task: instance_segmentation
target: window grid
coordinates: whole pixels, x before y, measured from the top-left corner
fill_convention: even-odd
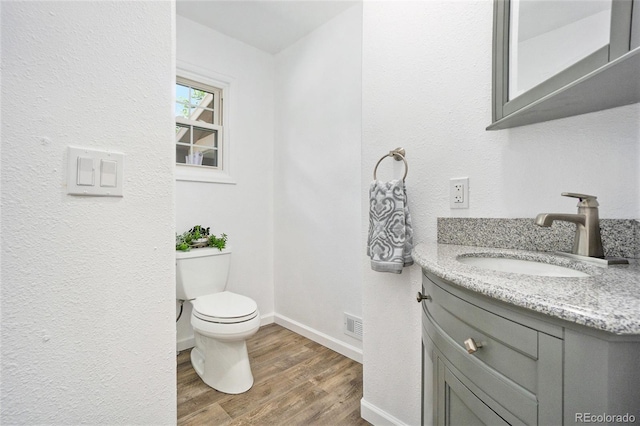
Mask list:
[[[176,87],[176,163],[189,166],[222,169],[221,159],[223,126],[222,125],[222,89],[198,83],[193,81],[178,77]]]

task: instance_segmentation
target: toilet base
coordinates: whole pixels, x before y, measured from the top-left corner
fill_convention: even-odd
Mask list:
[[[221,392],[229,394],[239,394],[247,391],[252,387],[254,380],[252,374],[245,340],[233,341],[221,341],[194,332],[196,345],[191,352],[191,363],[196,372],[207,385]]]

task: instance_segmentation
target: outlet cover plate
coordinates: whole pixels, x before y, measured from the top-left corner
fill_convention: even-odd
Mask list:
[[[469,208],[469,177],[464,177],[462,178],[454,178],[450,179],[450,209],[464,209]]]

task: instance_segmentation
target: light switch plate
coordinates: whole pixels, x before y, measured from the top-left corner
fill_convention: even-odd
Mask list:
[[[71,195],[123,197],[124,154],[119,152],[108,151],[68,146],[68,154],[67,193]]]

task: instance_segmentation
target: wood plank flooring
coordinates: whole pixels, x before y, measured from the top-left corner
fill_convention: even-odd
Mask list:
[[[360,415],[360,401],[362,397],[362,365],[356,362],[276,324],[271,324],[261,328],[247,343],[254,380],[254,386],[244,394],[230,395],[219,392],[205,385],[190,364],[190,350],[183,351],[177,356],[178,410],[178,425],[213,425],[217,426],[238,425],[346,425],[369,425]]]

